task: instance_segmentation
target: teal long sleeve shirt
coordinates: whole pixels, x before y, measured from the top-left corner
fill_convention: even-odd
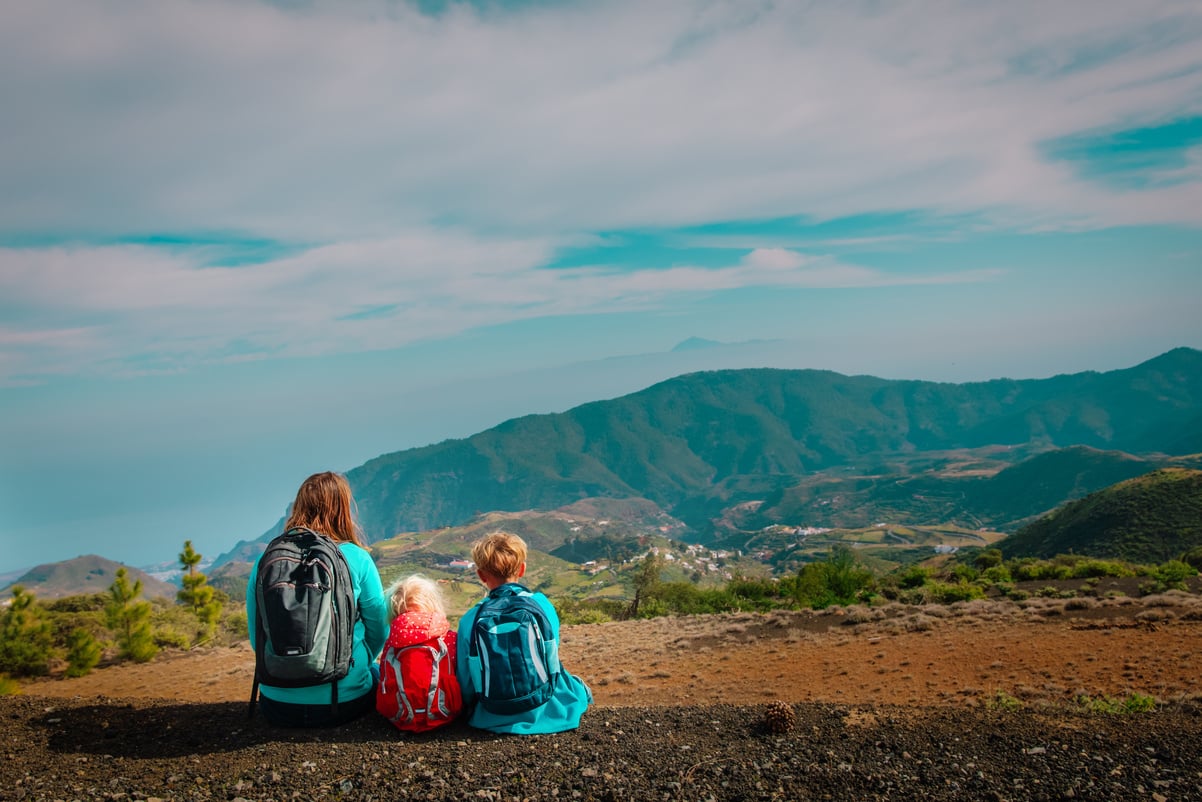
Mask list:
[[[371,669],[387,638],[389,626],[388,609],[379,573],[368,551],[353,543],[343,542],[338,545],[346,559],[352,580],[359,616],[354,628],[353,663],[347,676],[338,682],[338,695],[341,702],[356,699],[372,691],[374,682]],[[316,686],[293,688],[284,688],[260,685],[260,694],[274,701],[291,704],[328,704],[330,700],[330,688],[328,683]],[[247,587],[247,616],[251,647],[255,646],[257,609],[254,590],[258,571],[258,561],[252,568]]]

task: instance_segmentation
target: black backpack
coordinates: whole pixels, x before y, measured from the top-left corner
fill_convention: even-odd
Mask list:
[[[253,716],[260,683],[276,687],[304,687],[331,683],[331,707],[337,711],[337,682],[348,674],[352,663],[353,633],[358,613],[349,566],[337,543],[328,537],[306,528],[291,528],[270,541],[259,561],[254,591],[257,609],[256,620],[250,624],[256,627],[256,666],[249,711]]]

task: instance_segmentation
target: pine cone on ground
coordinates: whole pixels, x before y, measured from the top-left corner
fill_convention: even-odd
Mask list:
[[[774,701],[768,705],[764,715],[763,722],[764,729],[770,733],[779,734],[792,730],[797,720],[792,706],[783,701]]]

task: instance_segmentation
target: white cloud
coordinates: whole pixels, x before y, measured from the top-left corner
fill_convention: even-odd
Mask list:
[[[520,318],[661,306],[676,293],[707,293],[748,286],[857,287],[989,280],[995,274],[969,270],[938,274],[871,270],[811,250],[822,245],[748,239],[745,259],[720,267],[679,266],[635,272],[604,265],[566,270],[543,269],[558,248],[598,232],[780,217],[832,218],[875,211],[920,210],[1030,229],[1127,223],[1202,223],[1202,188],[1194,161],[1174,185],[1130,193],[1088,182],[1040,155],[1039,143],[1083,130],[1150,123],[1202,111],[1202,9],[1190,2],[938,3],[598,2],[475,12],[466,3],[437,18],[393,2],[320,3],[285,9],[253,0],[43,0],[0,9],[0,239],[107,243],[156,234],[243,235],[309,246],[296,254],[238,268],[205,267],[195,251],[123,245],[14,246],[0,252],[3,370],[10,376],[73,370],[156,369],[210,360],[383,348]]]
[[[755,248],[742,259],[744,265],[752,269],[759,268],[770,271],[777,270],[791,270],[802,266],[805,262],[805,258],[798,252],[783,248]]]
[[[420,229],[385,240],[357,241],[322,247],[266,263],[230,268],[198,267],[189,251],[169,252],[142,246],[0,249],[0,295],[25,311],[25,324],[0,328],[0,375],[12,382],[55,373],[178,371],[197,364],[283,356],[304,356],[393,348],[480,327],[545,316],[668,308],[689,296],[745,287],[825,288],[890,286],[927,282],[988,280],[990,274],[959,272],[943,276],[892,275],[780,248],[760,249],[725,267],[682,266],[637,271],[606,265],[545,269],[554,244],[551,240],[481,239],[459,232]],[[67,327],[71,320],[90,321],[88,326]]]
[[[477,16],[465,7],[440,18],[423,17],[405,5],[327,5],[288,11],[253,2],[48,0],[5,7],[0,52],[6,118],[0,210],[9,230],[243,230],[289,238],[385,237],[398,224],[454,219],[472,227],[515,226],[562,232],[792,214],[828,216],[874,209],[923,208],[951,211],[1017,207],[1035,216],[1082,215],[1110,222],[1129,208],[1134,218],[1201,219],[1158,191],[1124,197],[1122,207],[1039,157],[1037,142],[1080,130],[1198,112],[1202,11],[1188,3],[915,4],[592,3]]]

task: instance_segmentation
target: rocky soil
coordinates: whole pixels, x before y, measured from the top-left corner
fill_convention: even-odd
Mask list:
[[[950,610],[864,610],[724,616],[564,628],[564,663],[591,683],[598,701],[575,732],[532,737],[495,736],[458,725],[427,736],[402,736],[376,715],[334,730],[283,731],[246,716],[249,653],[244,649],[209,650],[160,659],[148,665],[110,667],[80,680],[32,682],[20,696],[0,697],[0,799],[289,800],[293,799],[616,800],[796,799],[801,800],[1202,800],[1202,709],[1198,670],[1202,647],[1197,597],[1091,604],[1045,600],[1024,606],[969,604]],[[1079,696],[1122,701],[1134,693],[1157,699],[1154,712],[1104,714],[1085,710]],[[763,717],[771,700],[786,700],[797,720],[787,733],[768,732]]]
[[[458,725],[432,736],[401,736],[375,715],[334,731],[275,731],[260,719],[248,721],[244,704],[125,701],[106,698],[59,700],[14,696],[0,702],[0,741],[3,745],[0,799],[62,799],[287,800],[291,799],[566,800],[739,800],[772,799],[821,800],[1157,800],[1202,799],[1202,719],[1196,713],[1166,712],[1129,717],[1023,711],[1009,712],[952,708],[857,707],[812,703],[795,705],[796,723],[791,732],[770,735],[761,726],[762,707],[729,705],[594,709],[576,732],[527,738],[494,736]]]

